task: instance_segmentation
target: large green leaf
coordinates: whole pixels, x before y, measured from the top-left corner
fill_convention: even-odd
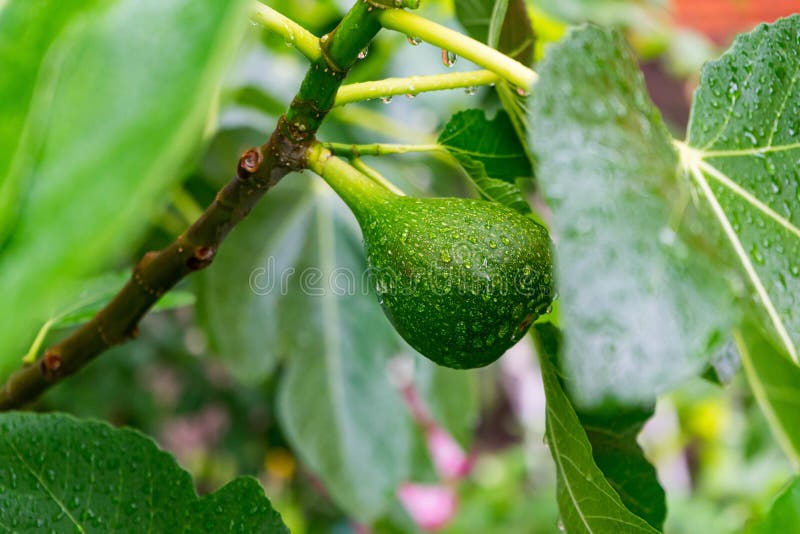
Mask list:
[[[472,109],[459,112],[452,116],[439,136],[438,143],[445,147],[453,156],[460,160],[465,159],[482,163],[488,176],[512,181],[518,177],[529,177],[532,172],[530,164],[526,158],[523,145],[516,136],[507,113],[501,111],[490,122],[482,110]]]
[[[701,201],[707,203],[732,249],[754,293],[754,299],[785,352],[796,364],[800,364],[800,170],[798,163],[800,152],[800,51],[798,44],[800,17],[796,15],[769,25],[762,25],[749,34],[741,35],[730,50],[719,59],[705,66],[694,98],[687,143],[681,146],[682,164]]]
[[[199,0],[119,0],[79,2],[8,0],[0,11],[0,158],[0,287],[6,303],[0,314],[5,333],[0,340],[0,374],[15,365],[45,320],[79,295],[79,280],[99,272],[142,236],[152,213],[161,207],[163,194],[181,177],[180,167],[200,139],[216,88],[228,58],[235,49],[248,9],[247,1]]]
[[[389,357],[400,351],[399,338],[382,312],[368,282],[360,233],[352,216],[321,181],[294,174],[281,182],[254,210],[220,250],[213,267],[198,277],[198,313],[213,346],[236,377],[251,382],[263,381],[273,370],[277,361],[286,361],[285,374],[281,377],[278,410],[285,433],[305,464],[322,479],[332,498],[353,516],[368,521],[384,511],[396,486],[408,473],[411,428],[408,413],[398,393],[389,383],[386,367]]]
[[[408,475],[411,443],[410,417],[398,394],[388,381],[387,361],[400,347],[397,336],[381,311],[370,287],[362,281],[366,266],[360,237],[346,208],[322,182],[316,182],[314,188],[316,202],[311,221],[313,227],[297,265],[298,272],[315,273],[299,284],[290,286],[289,291],[297,295],[304,290],[303,297],[288,302],[280,309],[296,332],[293,352],[279,390],[279,415],[284,430],[306,465],[320,475],[332,498],[353,516],[365,522],[375,519],[386,510],[399,483]]]
[[[472,109],[456,113],[452,116],[439,136],[438,141],[461,165],[471,179],[483,198],[504,204],[523,213],[530,213],[530,207],[521,190],[514,182],[514,178],[531,176],[532,169],[523,147],[516,135],[507,113],[500,111],[493,120],[489,121],[482,110]]]
[[[546,440],[556,465],[557,479],[557,497],[562,520],[566,531],[572,533],[653,533],[658,532],[640,517],[632,513],[623,503],[595,462],[591,445],[574,409],[560,382],[555,361],[559,352],[558,330],[550,324],[535,324],[534,329],[542,371],[546,400]]]
[[[749,524],[746,530],[746,534],[770,534],[796,532],[800,531],[800,478],[795,478],[780,494],[765,517]]]
[[[115,429],[104,423],[78,420],[66,415],[0,414],[0,528],[12,532],[256,532],[272,534],[289,534],[255,478],[239,478],[212,494],[199,498],[188,473],[181,469],[172,456],[158,449],[153,441],[133,430]]]
[[[477,376],[475,373],[452,369],[437,365],[425,358],[418,358],[416,362],[417,366],[416,383],[420,393],[431,413],[434,420],[454,436],[459,443],[467,449],[471,443],[479,413],[479,406]]]
[[[594,460],[624,504],[630,511],[644,519],[656,529],[662,529],[667,511],[665,493],[658,481],[655,468],[649,463],[637,442],[637,438],[645,423],[653,415],[653,408],[648,408],[609,413],[577,413],[590,443]]]
[[[746,322],[734,336],[749,385],[779,444],[796,469],[800,469],[800,369],[789,360],[783,346],[771,336],[764,333],[762,327],[752,322]]]
[[[308,180],[293,175],[273,190],[229,238],[216,257],[214,268],[198,273],[196,280],[198,317],[209,337],[212,349],[223,358],[234,376],[245,383],[259,383],[269,376],[279,359],[292,355],[297,348],[297,341],[308,332],[307,321],[289,313],[291,302],[308,298],[297,286],[297,279],[302,275],[297,265],[307,235],[311,231],[316,207],[316,198]]]
[[[539,69],[541,77],[532,97],[531,118],[533,131],[531,145],[538,160],[538,179],[553,213],[553,231],[557,249],[557,278],[565,346],[562,361],[570,391],[579,404],[586,405],[608,401],[647,404],[657,395],[700,371],[722,341],[733,319],[733,298],[721,271],[702,254],[688,249],[702,238],[697,212],[688,204],[688,186],[677,178],[677,160],[661,117],[649,99],[636,60],[619,33],[587,25],[571,32],[563,41],[552,47]]]

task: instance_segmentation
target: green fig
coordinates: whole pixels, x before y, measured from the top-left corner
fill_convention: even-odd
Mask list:
[[[353,211],[363,232],[369,275],[385,313],[401,336],[419,352],[440,365],[461,369],[485,366],[498,358],[524,335],[533,321],[548,310],[553,299],[550,240],[546,229],[529,218],[501,204],[482,200],[458,198],[413,198],[394,194],[359,174],[352,173],[341,160],[330,157],[321,168],[323,176]]]

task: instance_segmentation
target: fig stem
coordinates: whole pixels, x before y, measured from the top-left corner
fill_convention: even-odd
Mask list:
[[[332,143],[323,143],[323,146],[336,155],[349,157],[370,156],[381,156],[385,155],[413,153],[446,151],[446,149],[438,144],[422,144],[418,145],[410,144],[387,144],[383,143],[361,144],[356,144]]]
[[[283,37],[287,44],[295,48],[311,61],[318,61],[322,56],[322,51],[318,37],[301,26],[289,18],[268,6],[258,2],[254,2],[254,10],[251,19],[265,28]]]
[[[538,74],[521,63],[486,45],[465,35],[410,12],[397,9],[387,9],[380,12],[378,18],[383,27],[422,39],[423,41],[461,56],[486,69],[491,70],[518,87],[527,93],[538,78]]]
[[[306,159],[307,167],[325,180],[359,218],[364,215],[375,202],[397,196],[396,194],[386,189],[383,185],[379,185],[370,178],[343,160],[333,155],[331,151],[317,141],[310,146]]]
[[[463,72],[453,72],[444,74],[391,78],[375,81],[343,85],[338,91],[334,105],[340,106],[355,102],[384,97],[388,97],[400,95],[410,95],[415,96],[420,93],[482,86],[494,84],[502,80],[501,76],[490,70],[475,70]]]

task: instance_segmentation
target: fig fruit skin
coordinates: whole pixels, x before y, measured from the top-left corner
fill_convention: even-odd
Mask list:
[[[415,198],[392,195],[380,195],[352,206],[363,232],[369,275],[385,313],[400,335],[416,350],[438,364],[452,368],[465,369],[489,365],[521,339],[538,316],[548,311],[553,299],[551,243],[547,230],[529,218],[501,204],[482,200],[459,198]]]

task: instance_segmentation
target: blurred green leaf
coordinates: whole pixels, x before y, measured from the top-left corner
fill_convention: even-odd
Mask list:
[[[384,511],[397,484],[408,474],[411,431],[406,407],[388,380],[386,365],[389,357],[400,350],[399,338],[381,311],[368,283],[360,233],[353,217],[322,182],[293,174],[273,189],[219,251],[214,267],[198,276],[198,313],[213,347],[237,378],[250,383],[262,381],[271,374],[277,361],[286,360],[286,368],[279,385],[278,408],[282,428],[305,465],[321,478],[332,499],[354,517],[367,522]]]
[[[315,195],[307,180],[293,175],[273,189],[221,248],[215,260],[214,268],[198,273],[196,281],[198,319],[206,331],[212,348],[225,362],[233,375],[239,380],[250,384],[262,382],[270,375],[280,358],[293,356],[301,339],[315,335],[315,331],[300,326],[308,323],[307,319],[291,314],[292,302],[309,300],[309,296],[297,286],[302,271],[298,266],[305,242],[314,231]]]
[[[94,279],[86,284],[77,301],[73,303],[66,309],[51,318],[51,328],[65,328],[81,324],[89,320],[98,312],[115,296],[118,291],[130,278],[130,273],[125,272],[111,273]],[[192,305],[196,302],[194,293],[187,290],[174,289],[161,297],[153,307],[153,311],[163,311]]]
[[[797,35],[800,30],[800,16],[795,15],[740,36],[732,48],[716,61],[706,64],[702,72],[700,85],[695,94],[686,147],[682,149],[682,164],[701,201],[707,203],[753,290],[764,320],[795,365],[800,363],[800,190],[800,175],[797,162],[800,152],[800,87],[797,83],[800,60],[797,45]]]
[[[179,467],[173,457],[158,449],[153,441],[133,430],[115,429],[104,423],[78,420],[66,415],[11,413],[0,415],[0,524],[7,531],[99,532],[119,531],[194,532],[236,531],[275,534],[289,533],[254,478],[238,478],[212,494],[199,498],[189,475]]]
[[[559,352],[559,334],[557,329],[549,324],[536,324],[533,328],[539,354],[547,403],[546,412],[546,439],[556,466],[558,481],[557,496],[563,524],[567,532],[574,533],[612,532],[617,533],[657,533],[655,529],[628,509],[595,463],[592,453],[592,447],[577,415],[561,385],[554,362]]]
[[[735,338],[741,359],[751,390],[767,420],[778,443],[796,468],[800,468],[800,369],[789,360],[784,347],[767,335],[759,325],[749,322],[744,324],[736,334]]]
[[[410,419],[400,397],[388,381],[387,361],[399,348],[397,335],[381,312],[376,299],[361,277],[366,271],[363,248],[352,217],[335,195],[317,182],[314,188],[315,206],[306,248],[297,265],[298,272],[317,273],[306,280],[305,295],[301,294],[302,285],[290,287],[290,293],[302,296],[281,306],[281,314],[287,314],[295,334],[295,345],[279,390],[279,413],[282,427],[305,464],[321,477],[332,499],[359,521],[368,522],[380,516],[388,508],[397,485],[408,475],[411,443]]]
[[[484,199],[502,203],[523,213],[530,213],[530,207],[521,190],[513,182],[514,178],[531,176],[532,170],[522,145],[514,132],[508,115],[502,111],[491,121],[487,120],[483,110],[472,109],[456,113],[451,118],[438,138],[438,143],[446,148],[465,170]]]
[[[649,463],[637,441],[638,436],[647,420],[653,415],[653,408],[622,411],[616,410],[612,413],[578,413],[581,424],[586,432],[597,467],[602,471],[610,485],[620,497],[623,503],[631,512],[647,521],[653,527],[661,531],[667,514],[665,493],[658,481],[655,468]]]
[[[70,2],[10,0],[0,12],[0,71],[4,72],[0,88],[0,147],[0,285],[6,303],[0,315],[5,334],[0,342],[0,375],[14,366],[42,323],[79,294],[81,280],[99,273],[142,237],[152,214],[164,203],[160,200],[181,176],[181,166],[199,141],[224,67],[235,48],[246,19],[247,2],[214,0],[161,2],[157,0],[130,0]]]
[[[50,317],[39,329],[30,348],[22,360],[27,363],[32,363],[36,358],[48,334],[54,330],[76,326],[88,321],[101,310],[115,295],[130,277],[130,273],[115,273],[99,277],[86,283],[76,301],[71,303],[64,309]],[[174,289],[161,297],[153,307],[153,311],[160,311],[193,305],[195,301],[194,293],[184,290]]]
[[[766,517],[749,524],[745,531],[748,534],[770,534],[796,532],[800,530],[800,478],[794,478],[791,482],[781,493],[775,501]]]
[[[734,315],[733,296],[720,268],[702,252],[704,223],[688,203],[688,185],[677,180],[677,163],[670,136],[648,96],[636,61],[620,34],[590,26],[572,31],[563,41],[552,47],[539,69],[541,76],[531,101],[532,147],[537,157],[539,181],[553,214],[553,229],[557,246],[557,275],[561,318],[566,332],[562,361],[568,388],[579,405],[595,405],[607,401],[646,405],[657,395],[700,371],[724,340]]]
[[[472,441],[474,431],[478,421],[479,411],[477,375],[473,372],[451,369],[437,365],[427,359],[420,357],[416,359],[417,369],[415,380],[421,395],[435,420],[452,435],[463,447],[468,448]]]

